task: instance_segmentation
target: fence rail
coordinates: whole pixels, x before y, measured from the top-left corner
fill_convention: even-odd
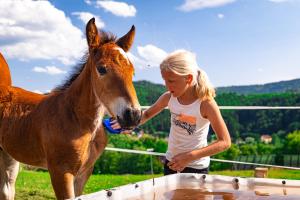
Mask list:
[[[300,108],[300,106],[220,106],[218,107],[222,110],[292,110],[299,110]],[[146,109],[150,107],[151,106],[141,106],[142,109]],[[168,109],[167,107],[166,109]]]
[[[298,167],[293,167],[276,165],[266,164],[257,163],[247,162],[240,161],[228,160],[219,159],[211,158],[211,161],[227,163],[238,164],[249,165],[256,166],[260,166],[276,168],[285,169],[300,170],[300,168]],[[122,152],[129,153],[141,154],[159,156],[165,156],[165,153],[154,152],[137,150],[127,149],[118,148],[106,147],[105,150],[112,151]]]

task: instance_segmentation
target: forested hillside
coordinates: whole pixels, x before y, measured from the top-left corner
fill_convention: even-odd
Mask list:
[[[264,94],[273,93],[271,94],[278,93],[300,93],[300,79],[295,79],[293,80],[276,82],[258,85],[232,86],[224,87],[220,87],[216,88],[217,94],[227,93],[248,94]],[[138,91],[139,90],[143,90],[149,93],[154,93],[155,97],[160,95],[158,94],[164,91],[165,91],[165,87],[163,85],[159,84],[155,84],[148,81],[138,81],[134,83]],[[142,99],[140,100],[144,100],[146,99]]]
[[[229,129],[232,135],[233,139],[237,139],[240,137],[244,138],[250,136],[258,138],[263,134],[275,134],[284,135],[295,130],[300,130],[300,110],[222,110],[222,113]],[[245,95],[234,93],[225,93],[217,94],[216,100],[219,106],[300,106],[300,93],[290,92],[285,93],[252,94]],[[157,99],[165,90],[164,86],[157,84],[153,84],[146,81],[135,82],[135,85],[141,105],[150,105],[156,101]],[[169,111],[166,110],[142,126],[145,131],[151,134],[156,134],[164,137],[169,131]]]
[[[270,83],[258,85],[235,86],[225,87],[221,87],[217,88],[218,93],[228,93],[232,92],[240,94],[256,94],[275,93],[294,92],[300,92],[300,79],[295,79],[293,80],[276,82],[274,83]]]
[[[133,83],[136,90],[140,104],[144,106],[150,105],[154,103],[158,98],[161,94],[163,94],[166,90],[164,86],[160,84],[155,84],[148,81],[138,81]]]

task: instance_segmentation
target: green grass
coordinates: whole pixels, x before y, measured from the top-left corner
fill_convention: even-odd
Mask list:
[[[38,200],[55,199],[54,193],[50,181],[50,175],[46,172],[40,172],[23,170],[19,173],[16,185],[16,200]],[[85,188],[84,193],[90,193],[95,192],[101,190],[137,182],[149,179],[153,177],[158,177],[163,175],[160,174],[152,176],[153,175],[95,175],[91,176]],[[270,170],[268,174],[268,178],[293,179],[300,180],[300,170]],[[210,172],[210,174],[226,175],[230,176],[249,177],[253,177],[254,173],[252,170],[246,170],[242,171],[222,171]]]
[[[50,181],[50,177],[48,172],[42,172],[30,171],[22,170],[18,175],[17,181],[16,184],[16,200],[40,200],[51,199],[55,199],[54,194]]]
[[[19,174],[17,179],[16,186],[16,200],[38,200],[55,199],[54,191],[52,189],[49,173],[47,172],[42,172],[22,170]],[[153,175],[155,176],[149,175],[92,175],[89,179],[84,191],[85,194],[92,193],[104,189],[115,187],[149,179],[154,177],[163,176],[161,175]]]

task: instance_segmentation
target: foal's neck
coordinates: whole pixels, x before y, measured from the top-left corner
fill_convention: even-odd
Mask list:
[[[97,95],[93,87],[92,69],[91,69],[86,66],[81,73],[66,92],[66,99],[72,105],[74,114],[79,121],[80,125],[89,130],[93,132],[101,125],[102,119],[106,110],[104,106]]]

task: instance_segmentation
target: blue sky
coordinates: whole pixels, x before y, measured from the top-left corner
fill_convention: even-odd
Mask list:
[[[300,0],[135,0],[113,1],[91,0],[14,1],[0,0],[0,50],[7,59],[11,70],[14,85],[36,92],[47,92],[64,81],[73,67],[87,49],[85,38],[85,24],[93,15],[99,28],[109,31],[119,36],[125,35],[133,23],[136,27],[136,36],[134,44],[129,54],[136,68],[134,80],[147,80],[157,83],[163,83],[158,66],[164,57],[169,53],[177,49],[186,49],[196,53],[199,67],[205,70],[214,86],[259,84],[300,78]]]

